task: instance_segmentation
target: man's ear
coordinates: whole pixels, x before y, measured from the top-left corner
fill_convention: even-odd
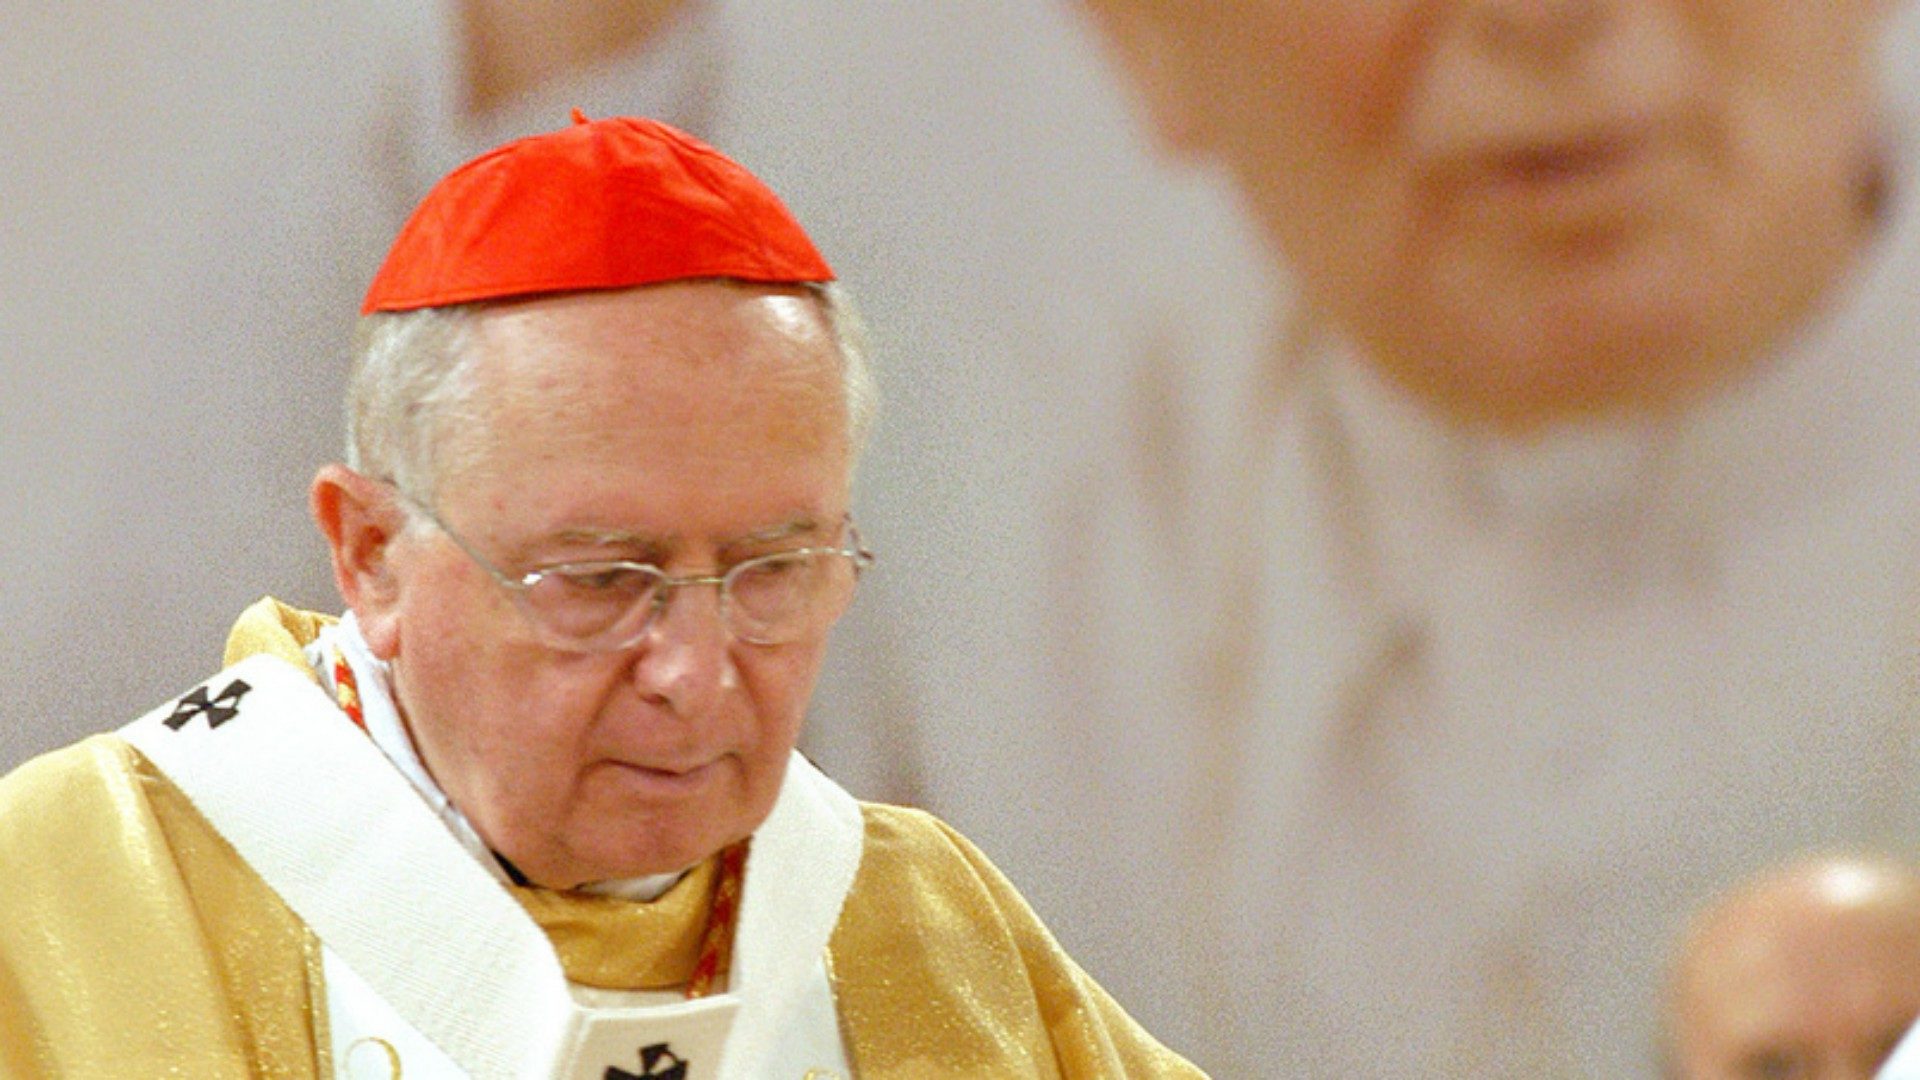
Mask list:
[[[407,516],[391,486],[365,476],[343,465],[331,464],[318,470],[310,490],[310,508],[328,543],[337,586],[346,604],[354,611],[362,633],[376,657],[391,660],[399,649],[400,580],[393,563],[394,545],[406,528]]]

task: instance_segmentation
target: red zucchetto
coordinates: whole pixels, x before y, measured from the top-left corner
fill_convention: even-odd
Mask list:
[[[744,168],[688,134],[650,119],[620,117],[588,121],[576,111],[572,127],[507,143],[454,170],[432,189],[402,229],[362,303],[363,314],[559,292],[618,288],[694,278],[720,277],[772,283],[832,281],[834,274],[790,212],[772,191]]]

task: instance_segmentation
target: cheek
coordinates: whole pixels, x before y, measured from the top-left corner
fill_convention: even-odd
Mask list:
[[[1883,0],[1831,0],[1816,4],[1771,0],[1697,0],[1685,6],[1703,38],[1724,41],[1747,55],[1765,55],[1773,74],[1800,69],[1817,69],[1871,54],[1888,27],[1890,6]]]
[[[1235,113],[1243,137],[1263,130],[1269,138],[1293,139],[1301,144],[1354,150],[1381,142],[1393,128],[1419,61],[1427,16],[1410,0],[1296,0],[1252,5],[1261,9],[1210,29],[1211,48],[1224,50],[1205,81],[1225,81],[1235,92],[1223,95],[1213,88],[1212,99]]]
[[[405,677],[410,727],[434,776],[458,802],[508,806],[558,798],[572,781],[590,722],[618,675],[602,669],[578,670],[570,657],[557,664],[551,654],[528,644],[517,644],[502,619],[519,619],[516,610],[496,611],[476,604],[446,608],[438,622],[417,621],[411,648],[406,645],[396,671]]]
[[[1377,147],[1393,136],[1427,49],[1425,26],[1431,20],[1403,4],[1390,1],[1376,4],[1342,5],[1320,17],[1322,25],[1314,35],[1296,42],[1300,54],[1294,63],[1303,97],[1314,103],[1329,136],[1358,147]]]
[[[1724,212],[1748,230],[1765,230],[1773,217],[1802,205],[1817,205],[1835,187],[1852,188],[1859,184],[1879,149],[1881,91],[1874,44],[1877,21],[1866,19],[1859,5],[1843,4],[1848,14],[1824,21],[1810,13],[1829,11],[1827,5],[1795,5],[1784,11],[1777,5],[1758,4],[1761,9],[1743,19],[1727,16],[1714,36],[1703,30],[1703,43],[1725,119],[1728,144],[1724,168],[1753,191],[1743,200],[1725,200]]]
[[[791,645],[769,650],[760,650],[740,658],[737,663],[753,706],[756,741],[760,755],[766,760],[782,760],[797,740],[824,655],[824,645],[810,646]]]
[[[1886,8],[1876,0],[1836,0],[1830,3],[1793,3],[1786,0],[1699,0],[1677,5],[1671,23],[1701,69],[1710,94],[1726,95],[1738,112],[1772,114],[1773,120],[1814,130],[1831,121],[1830,113],[1839,102],[1854,110],[1876,95],[1881,40],[1887,28]]]
[[[1216,121],[1211,135],[1213,154],[1234,173],[1269,241],[1295,266],[1322,272],[1319,276],[1342,276],[1323,264],[1344,262],[1387,242],[1403,227],[1405,159],[1399,152],[1400,134],[1427,43],[1425,6],[1394,0],[1268,5],[1268,16],[1218,31],[1223,82],[1211,92]]]

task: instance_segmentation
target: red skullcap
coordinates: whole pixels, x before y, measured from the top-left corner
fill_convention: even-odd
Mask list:
[[[778,197],[744,168],[684,132],[648,119],[617,117],[588,121],[576,110],[571,127],[510,142],[461,166],[435,185],[404,226],[370,287],[361,312],[395,311],[554,292],[616,288],[694,278],[723,277],[770,283],[827,282],[835,275]]]

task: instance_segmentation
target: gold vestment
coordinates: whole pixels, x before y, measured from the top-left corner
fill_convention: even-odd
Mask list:
[[[0,1077],[329,1077],[319,942],[159,770],[118,736],[100,735],[30,762],[0,781],[0,871],[8,883],[0,914]],[[859,869],[831,939],[828,961],[844,1042],[861,1077],[1193,1077],[1200,1072],[1157,1043],[1066,956],[1012,886],[963,838],[927,813],[863,803],[864,845]],[[318,624],[313,617],[263,601],[237,626],[227,659],[265,651],[301,663],[300,644]]]

